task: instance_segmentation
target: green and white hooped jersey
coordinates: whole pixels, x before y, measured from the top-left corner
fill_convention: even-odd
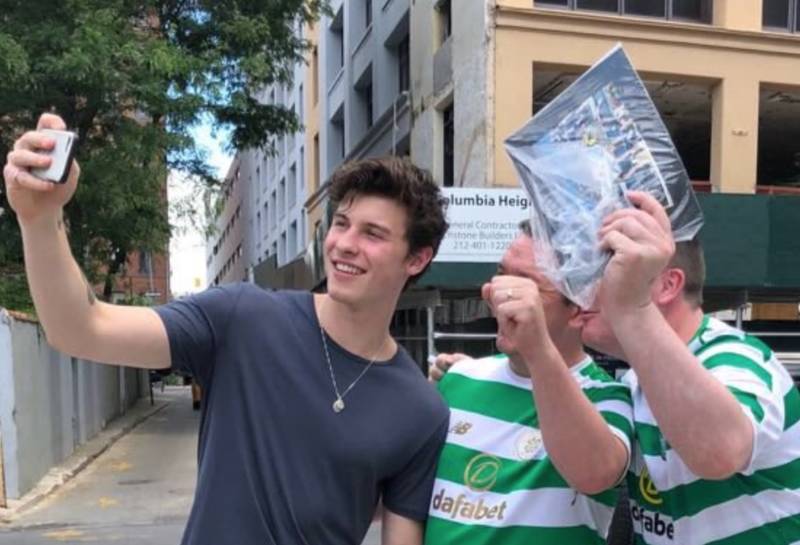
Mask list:
[[[458,544],[463,545],[539,545],[604,544],[617,496],[613,489],[590,498],[578,493],[567,484],[550,461],[544,447],[532,394],[532,382],[513,373],[506,355],[475,360],[463,360],[454,365],[439,383],[439,388],[451,409],[449,433],[439,461],[425,537],[426,545]],[[632,407],[629,388],[614,380],[588,358],[571,369],[575,379],[617,436],[630,448],[632,433]]]
[[[622,380],[630,385],[633,397],[636,441],[628,482],[637,544],[662,545],[783,545],[800,543],[800,395],[787,372],[768,347],[758,340],[714,318],[706,317],[689,346],[702,365],[734,395],[753,424],[755,435],[754,451],[747,469],[729,479],[717,481],[703,480],[692,474],[662,437],[633,371],[628,372]]]

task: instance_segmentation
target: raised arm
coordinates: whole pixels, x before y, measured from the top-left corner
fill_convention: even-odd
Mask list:
[[[534,399],[539,418],[539,424],[547,453],[558,471],[571,487],[584,494],[596,494],[613,487],[623,476],[629,460],[630,444],[628,421],[632,419],[629,398],[625,388],[620,385],[617,393],[607,387],[606,392],[617,394],[617,398],[610,406],[617,407],[610,418],[621,424],[614,426],[608,422],[574,379],[563,356],[550,337],[541,293],[536,283],[528,278],[512,276],[497,276],[482,288],[482,296],[489,302],[498,321],[498,346],[512,358],[522,360],[532,378]],[[583,355],[577,336],[572,356]]]
[[[27,277],[36,310],[49,342],[55,348],[75,356],[99,362],[150,368],[165,368],[170,366],[169,344],[163,323],[154,310],[144,307],[125,307],[108,304],[97,300],[91,287],[71,254],[63,218],[63,208],[76,191],[80,170],[77,163],[73,161],[68,181],[62,185],[38,179],[28,171],[32,168],[49,166],[50,158],[41,152],[52,148],[53,142],[38,131],[45,128],[65,130],[64,122],[58,116],[43,114],[35,131],[28,132],[17,140],[3,170],[9,204],[15,212],[22,233]]]
[[[614,254],[605,271],[600,303],[604,313],[609,317],[612,330],[626,359],[635,371],[653,414],[664,437],[692,472],[705,479],[723,479],[745,468],[753,451],[754,433],[752,426],[733,394],[703,366],[687,347],[687,331],[679,335],[684,319],[674,312],[665,315],[659,308],[659,283],[665,283],[662,273],[667,267],[674,250],[669,218],[657,201],[647,194],[633,192],[628,196],[638,208],[618,211],[608,216],[600,233],[603,246]]]

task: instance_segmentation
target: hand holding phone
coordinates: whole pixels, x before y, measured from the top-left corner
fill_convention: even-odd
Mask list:
[[[50,166],[46,168],[35,168],[31,169],[31,173],[38,178],[60,184],[66,183],[75,153],[78,140],[77,136],[74,132],[49,129],[42,129],[39,131],[55,141],[55,146],[49,152],[39,151],[42,153],[49,155],[52,159]]]

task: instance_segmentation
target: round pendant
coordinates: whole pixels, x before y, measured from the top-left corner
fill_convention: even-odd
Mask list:
[[[337,413],[341,412],[345,407],[344,401],[340,398],[337,398],[334,402],[332,408],[333,406],[333,411]]]

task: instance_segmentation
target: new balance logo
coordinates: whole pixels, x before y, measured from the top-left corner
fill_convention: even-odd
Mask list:
[[[472,423],[460,421],[450,428],[449,433],[453,433],[457,435],[466,435],[472,427]]]

